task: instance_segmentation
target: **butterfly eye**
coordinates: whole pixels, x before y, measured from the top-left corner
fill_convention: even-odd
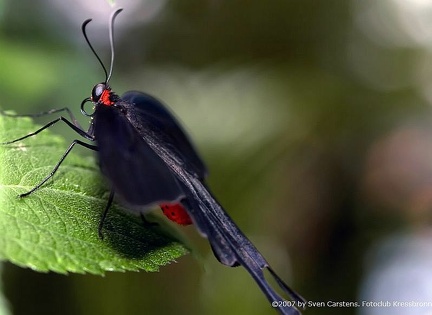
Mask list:
[[[107,87],[105,83],[100,83],[95,86],[94,87],[92,91],[92,101],[96,103],[98,102],[102,94]]]

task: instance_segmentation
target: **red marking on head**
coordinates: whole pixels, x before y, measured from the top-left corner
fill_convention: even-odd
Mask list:
[[[181,204],[177,203],[178,204],[161,204],[160,206],[165,216],[172,221],[178,223],[176,224],[184,225],[188,225],[192,224],[192,221],[190,217],[183,206]]]
[[[112,106],[114,103],[114,101],[112,101],[111,94],[112,93],[110,89],[105,89],[102,93],[99,99],[99,102],[106,106]]]

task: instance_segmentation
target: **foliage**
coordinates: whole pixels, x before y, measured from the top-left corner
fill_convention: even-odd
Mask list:
[[[21,266],[28,267],[38,271],[54,271],[60,273],[74,272],[83,273],[102,274],[106,271],[116,271],[137,270],[156,271],[162,266],[185,254],[187,250],[159,227],[144,228],[143,222],[117,206],[110,211],[103,230],[104,240],[98,236],[98,225],[107,201],[108,191],[92,157],[82,157],[71,151],[53,178],[37,191],[24,198],[17,197],[28,191],[49,174],[67,147],[65,141],[47,130],[37,135],[11,144],[0,146],[0,157],[2,164],[0,175],[0,257]],[[38,129],[30,119],[0,116],[0,132],[3,142],[20,137]]]

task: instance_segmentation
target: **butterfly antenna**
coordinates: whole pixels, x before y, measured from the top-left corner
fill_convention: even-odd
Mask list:
[[[109,31],[110,42],[111,56],[111,63],[109,73],[108,75],[105,83],[107,83],[111,77],[113,69],[114,59],[114,35],[114,21],[116,17],[123,9],[119,9],[113,13],[111,17]]]
[[[88,45],[95,56],[101,65],[105,75],[105,82],[106,84],[109,80],[112,74],[114,58],[114,40],[113,29],[114,21],[116,17],[123,9],[119,9],[113,13],[110,19],[109,35],[110,39],[111,55],[111,62],[109,74],[104,64],[97,53],[96,52],[89,39],[87,35],[86,28],[88,24],[93,20],[91,19],[87,19],[82,25],[82,32],[85,39]]]
[[[86,25],[92,21],[92,19],[87,19],[82,25],[82,32],[88,45],[93,53],[96,57],[102,67],[104,71],[106,80],[107,80],[108,76],[107,71],[102,61],[91,44],[89,40],[86,31]]]

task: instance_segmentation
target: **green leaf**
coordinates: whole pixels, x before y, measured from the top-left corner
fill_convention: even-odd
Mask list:
[[[172,233],[161,226],[145,228],[141,219],[116,206],[111,209],[104,224],[104,240],[98,237],[98,225],[109,194],[93,157],[80,156],[72,151],[63,162],[55,176],[38,190],[25,198],[19,198],[18,195],[27,192],[48,175],[65,151],[69,144],[48,130],[44,130],[36,136],[25,139],[12,144],[0,145],[0,249],[0,259],[39,271],[69,272],[102,274],[106,271],[116,271],[137,270],[156,271],[162,266],[187,253],[187,249],[176,240]],[[40,128],[27,118],[0,116],[0,143],[16,139]]]

